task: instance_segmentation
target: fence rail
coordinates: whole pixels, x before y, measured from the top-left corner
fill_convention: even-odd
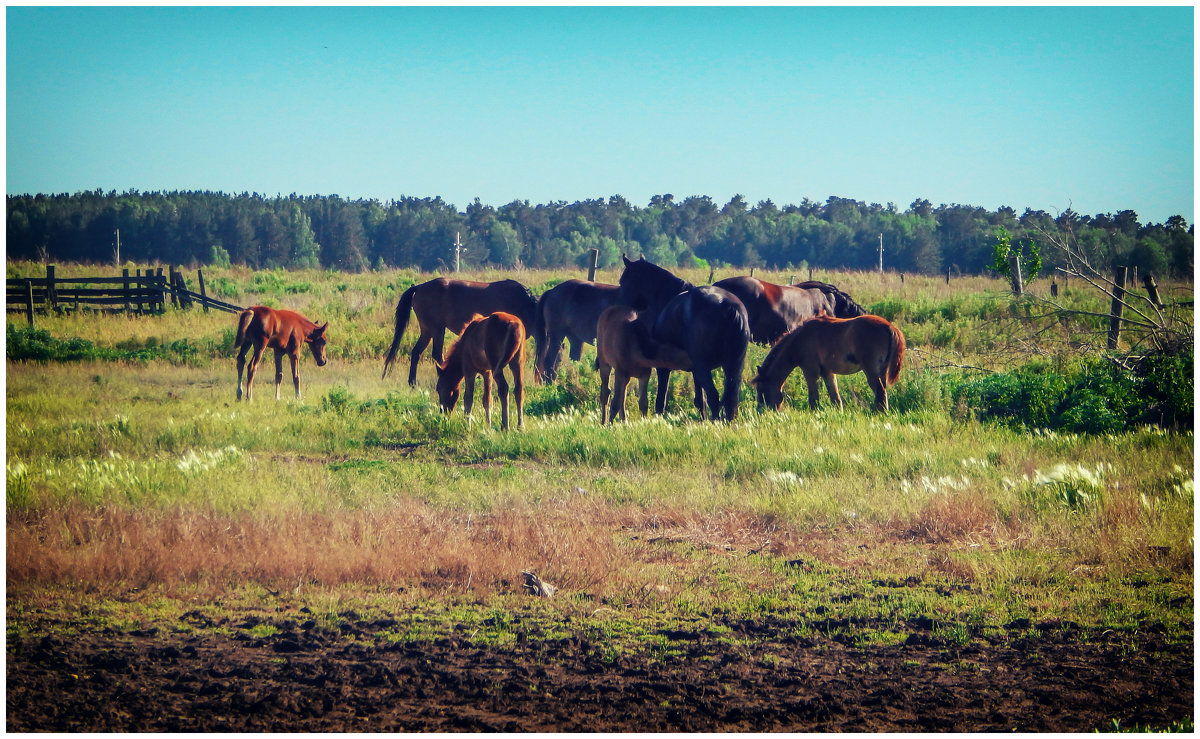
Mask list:
[[[188,289],[181,271],[171,266],[165,276],[162,268],[138,270],[133,274],[127,269],[118,277],[105,276],[56,278],[54,265],[48,265],[46,277],[10,278],[6,279],[6,311],[27,313],[30,326],[34,324],[35,312],[79,310],[84,307],[100,310],[141,313],[159,313],[165,310],[168,302],[175,307],[190,308],[194,305],[230,312],[240,312],[244,308],[206,295],[202,269],[197,271],[200,293]]]

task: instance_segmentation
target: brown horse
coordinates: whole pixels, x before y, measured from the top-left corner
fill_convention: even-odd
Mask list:
[[[250,361],[245,383],[245,398],[248,403],[252,398],[252,385],[260,359],[266,347],[273,348],[275,355],[275,399],[279,401],[282,378],[282,355],[287,354],[290,360],[296,398],[300,399],[300,381],[297,366],[301,345],[307,343],[318,366],[326,365],[325,351],[326,341],[325,333],[328,323],[319,326],[296,312],[262,306],[253,306],[240,313],[234,347],[235,351],[240,348],[237,359],[238,378],[237,399],[241,400],[243,396],[242,375],[247,352],[253,347],[254,351]]]
[[[648,414],[648,385],[651,371],[659,368],[682,371],[691,371],[692,363],[685,351],[667,344],[658,344],[650,337],[650,329],[637,320],[638,313],[628,306],[614,305],[600,313],[596,328],[597,366],[601,379],[600,403],[602,424],[620,419],[626,421],[625,398],[628,384],[631,378],[639,379],[639,405],[643,418]],[[608,404],[610,395],[609,376],[615,370],[615,380],[611,396],[611,409]]]
[[[416,313],[420,334],[410,354],[409,385],[415,385],[418,362],[421,354],[432,340],[432,353],[435,363],[441,364],[443,360],[443,346],[446,329],[459,336],[474,316],[503,312],[516,316],[522,322],[525,335],[533,330],[537,303],[525,286],[513,279],[489,283],[436,278],[421,284],[412,286],[402,294],[395,313],[395,330],[393,340],[385,359],[383,374],[385,378],[398,352],[401,340],[411,313]]]
[[[747,276],[724,278],[713,285],[725,289],[740,299],[748,311],[752,340],[761,344],[770,345],[804,321],[823,313],[840,318],[850,318],[866,314],[866,310],[853,301],[849,295],[830,284],[818,281],[808,281],[793,285],[778,285]]]
[[[473,404],[476,373],[484,377],[484,407],[489,428],[491,423],[491,397],[493,374],[498,387],[502,411],[502,429],[509,429],[508,396],[509,385],[503,374],[504,365],[508,365],[513,378],[518,429],[523,426],[523,368],[526,336],[523,323],[515,316],[502,311],[484,317],[476,315],[462,331],[460,338],[451,347],[444,364],[437,365],[437,381],[436,388],[443,411],[449,414],[457,403],[460,386],[465,378],[467,382],[464,401],[465,415],[470,416]]]
[[[778,409],[783,403],[783,384],[794,368],[800,366],[807,383],[810,408],[816,408],[818,397],[818,378],[823,378],[832,403],[841,408],[842,402],[838,391],[835,374],[847,375],[862,372],[866,374],[869,387],[875,392],[875,411],[888,411],[887,387],[896,383],[902,364],[905,350],[905,339],[900,330],[881,317],[868,315],[847,319],[839,319],[823,315],[807,321],[783,337],[770,351],[750,383],[758,389],[767,407]]]
[[[580,359],[583,343],[596,343],[598,318],[602,311],[616,301],[619,286],[576,279],[569,279],[545,291],[538,301],[533,335],[535,340],[535,367],[538,379],[546,383],[556,378],[563,340],[568,340],[570,345],[570,358],[576,362]]]

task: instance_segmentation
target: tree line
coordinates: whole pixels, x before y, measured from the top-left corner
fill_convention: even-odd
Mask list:
[[[1141,224],[1134,210],[1088,216],[1070,210],[1056,215],[1026,208],[1022,214],[1007,206],[994,211],[965,204],[938,205],[920,198],[904,209],[838,197],[779,207],[769,199],[752,206],[739,194],[720,206],[707,196],[656,196],[643,208],[618,195],[582,201],[535,204],[518,200],[496,208],[476,200],[461,211],[440,198],[348,199],[337,196],[270,196],[200,191],[154,192],[96,190],[71,194],[8,195],[7,258],[111,264],[116,258],[118,232],[121,263],[242,264],[254,268],[324,268],[349,271],[402,267],[444,272],[453,267],[456,237],[460,241],[462,267],[581,268],[596,248],[600,268],[615,266],[624,252],[668,266],[703,265],[781,269],[878,269],[881,237],[884,269],[913,273],[984,273],[991,268],[998,230],[1004,228],[1016,243],[1036,241],[1044,234],[1070,235],[1098,269],[1125,264],[1160,276],[1189,277],[1193,270],[1194,228],[1178,215],[1161,224]],[[1046,269],[1056,266],[1055,254],[1045,254]]]

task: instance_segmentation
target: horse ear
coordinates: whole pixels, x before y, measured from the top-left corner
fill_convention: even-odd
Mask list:
[[[328,322],[324,323],[324,324],[316,326],[313,332],[315,334],[323,334],[328,325]]]
[[[625,265],[627,266],[631,264],[631,262],[628,258],[625,253],[622,253],[622,258]]]

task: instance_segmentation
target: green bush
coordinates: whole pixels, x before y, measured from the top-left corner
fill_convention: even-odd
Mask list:
[[[186,338],[161,345],[154,337],[149,337],[141,347],[133,341],[119,343],[116,347],[109,348],[96,346],[93,342],[80,338],[56,339],[47,330],[32,328],[19,328],[13,324],[8,324],[6,332],[6,355],[9,360],[22,360],[42,362],[59,361],[145,361],[161,359],[178,364],[185,364],[196,360],[200,353],[197,345]]]
[[[1192,428],[1194,384],[1192,378],[1193,351],[1189,348],[1186,352],[1146,357],[1131,372],[1110,359],[1090,358],[1071,369],[1061,371],[1042,365],[1032,365],[1015,371],[962,382],[952,391],[955,402],[985,421],[994,421],[1022,428],[1041,428],[1095,434],[1120,432],[1139,425],[1155,424],[1171,428]]]

